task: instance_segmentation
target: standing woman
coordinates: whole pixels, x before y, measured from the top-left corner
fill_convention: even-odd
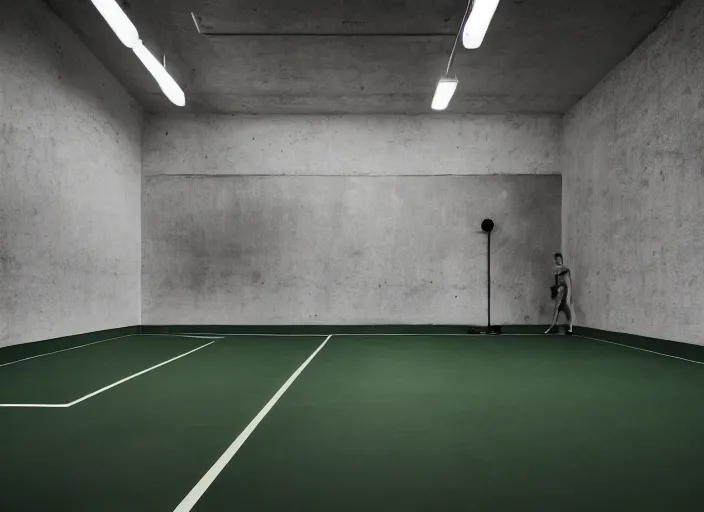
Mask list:
[[[555,265],[554,270],[555,283],[554,292],[555,305],[552,323],[546,332],[546,334],[551,332],[556,327],[560,311],[564,312],[568,321],[568,329],[566,334],[571,335],[573,326],[572,287],[571,272],[563,263],[563,257],[561,253],[556,253],[554,256]]]

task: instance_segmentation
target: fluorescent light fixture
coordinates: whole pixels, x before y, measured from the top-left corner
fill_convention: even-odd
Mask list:
[[[457,88],[458,84],[457,78],[444,76],[438,82],[433,100],[431,106],[433,110],[445,110],[448,106]]]
[[[180,87],[168,73],[164,67],[144,46],[134,25],[115,0],[91,0],[93,4],[110,26],[122,43],[133,50],[135,54],[153,76],[166,96],[177,106],[185,106],[185,96]]]
[[[185,94],[177,83],[168,73],[164,67],[144,46],[141,41],[132,48],[135,54],[153,76],[168,99],[178,106],[185,106]]]
[[[115,0],[91,0],[94,5],[113,30],[122,43],[129,48],[134,48],[140,40],[137,29],[120,7]]]
[[[474,0],[473,6],[470,14],[464,26],[463,35],[463,46],[468,49],[476,49],[480,47],[483,41],[487,31],[498,5],[499,0]]]

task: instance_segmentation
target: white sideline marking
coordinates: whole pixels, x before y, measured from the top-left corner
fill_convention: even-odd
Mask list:
[[[121,384],[144,374],[186,356],[204,348],[216,342],[216,339],[210,342],[158,364],[134,374],[86,395],[68,403],[62,404],[0,404],[0,407],[25,407],[48,408],[64,408],[71,407]]]
[[[618,343],[595,338],[579,335],[574,335],[574,336],[582,338],[609,344],[616,345],[627,348],[659,355],[692,363],[702,365],[704,365],[704,362],[692,360],[668,354],[663,353],[640,348]]]
[[[285,392],[330,339],[334,335],[329,335],[323,342],[293,374],[289,378],[242,432],[194,487],[176,508],[173,512],[189,512],[203,495],[259,424]]]
[[[77,346],[50,352],[29,357],[1,364],[0,363],[0,367],[8,366],[16,363],[46,356],[67,351],[73,350],[84,347],[112,340],[135,336],[138,336],[138,334],[130,334],[117,337],[101,340]]]
[[[212,336],[197,335],[183,334],[142,334],[142,336],[150,336],[173,337],[193,338],[200,339],[208,339],[212,340],[223,339],[223,336],[216,335]]]
[[[362,334],[358,333],[335,333],[334,336],[420,336],[433,337],[450,336],[455,337],[460,336],[464,337],[471,336],[496,337],[519,336],[539,336],[543,334],[523,334],[503,333],[500,335],[490,335],[487,333],[408,333],[404,334],[400,333],[366,333]]]
[[[408,333],[404,334],[400,333],[333,333],[332,336],[490,336],[489,334],[481,333]],[[221,333],[217,333],[213,336],[229,337],[227,336],[252,336],[275,337],[324,337],[328,334],[273,334],[251,333],[239,333],[233,334]],[[499,336],[542,336],[544,333],[523,334],[525,333],[504,333]],[[194,334],[206,334],[204,333],[187,333],[188,337]],[[141,334],[147,336],[151,334]],[[185,336],[183,335],[174,335],[177,336]],[[209,339],[213,339],[212,335]]]
[[[70,406],[67,404],[0,404],[0,407],[13,408],[66,408]]]
[[[183,334],[173,334],[176,336],[187,336],[202,335],[211,339],[215,336],[227,337],[230,336],[251,336],[274,337],[325,337],[329,334],[276,334],[254,333],[234,333],[230,334],[224,333],[214,333],[210,336],[205,336],[209,333],[185,333]],[[151,335],[149,334],[143,334],[146,335]]]
[[[202,339],[215,339],[215,340],[219,339],[223,339],[223,337],[221,336],[206,336],[186,335],[180,335],[179,337],[193,338]]]

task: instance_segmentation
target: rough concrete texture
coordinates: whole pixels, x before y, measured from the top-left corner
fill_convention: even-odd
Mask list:
[[[702,263],[704,251],[704,45],[704,4],[699,0],[686,0],[670,19],[570,112],[565,121],[566,160],[563,195],[563,239],[568,257],[567,264],[574,267],[575,295],[579,325],[700,344],[704,344],[704,273]]]
[[[531,324],[548,321],[551,254],[560,240],[560,176],[428,176],[406,177],[292,176],[250,176],[190,177],[161,175],[146,177],[144,193],[143,324],[350,324],[395,323],[481,324],[486,321],[486,237],[478,227],[484,217],[492,217],[497,225],[493,238],[493,318],[496,323]]]
[[[466,0],[366,0],[344,1],[314,0],[141,0],[122,3],[149,47],[157,55],[166,54],[168,68],[185,90],[190,113],[257,114],[433,114],[430,106],[437,80],[444,74],[454,40],[467,4]],[[482,48],[470,52],[460,45],[452,72],[457,74],[459,87],[447,112],[457,114],[564,113],[612,69],[659,23],[675,0],[501,0]],[[47,0],[134,94],[148,111],[161,113],[182,110],[171,105],[132,53],[119,43],[89,1]],[[190,12],[196,10],[205,31],[238,33],[234,36],[206,36],[198,33]]]
[[[0,346],[136,324],[140,322],[140,194],[141,114],[128,94],[62,22],[38,0],[27,0],[0,4]]]
[[[439,117],[371,116],[318,117],[308,116],[214,116],[159,115],[148,117],[145,129],[143,172],[147,175],[171,174],[244,175],[261,174],[378,175],[463,174],[560,174],[561,144],[561,116],[459,116]]]

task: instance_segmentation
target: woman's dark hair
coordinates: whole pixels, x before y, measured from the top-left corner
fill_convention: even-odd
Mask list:
[[[554,257],[555,259],[559,257],[560,258],[564,261],[564,259],[562,253],[558,253],[560,252],[556,253],[555,252]]]

